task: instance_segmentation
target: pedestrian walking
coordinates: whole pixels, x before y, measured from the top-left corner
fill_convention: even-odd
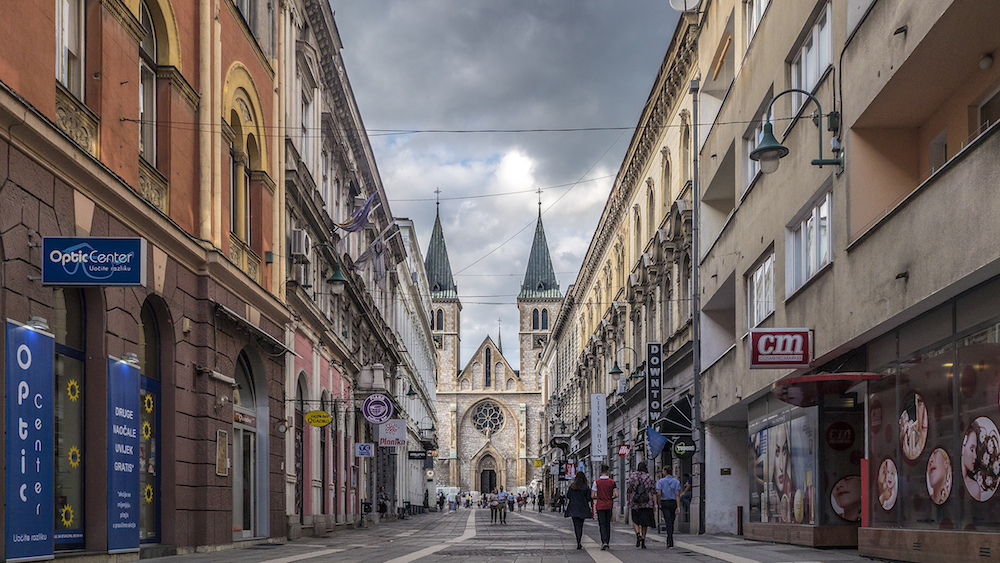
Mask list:
[[[457,496],[455,492],[448,492],[447,499],[449,508],[449,512],[457,512],[456,500],[456,496]]]
[[[491,523],[496,523],[498,519],[498,512],[500,503],[498,499],[498,492],[495,487],[492,492],[488,496],[488,503],[491,513]]]
[[[632,525],[636,535],[636,546],[646,550],[645,540],[648,528],[656,525],[654,513],[655,509],[655,483],[653,477],[647,472],[647,464],[643,461],[638,464],[636,471],[631,473],[626,483],[626,497],[631,516]]]
[[[499,491],[497,495],[499,503],[498,508],[499,515],[498,513],[500,523],[506,524],[506,519],[509,493],[505,491],[502,485],[499,487]]]
[[[564,517],[568,517],[572,518],[577,544],[577,550],[582,549],[582,540],[584,520],[592,518],[592,512],[593,508],[592,499],[592,492],[586,476],[583,472],[578,472],[567,493],[568,503]]]
[[[669,548],[674,546],[673,537],[675,515],[680,512],[680,482],[672,476],[672,471],[670,467],[663,467],[663,477],[657,481],[656,488],[661,511],[667,524],[667,547]]]
[[[602,550],[609,550],[610,546],[611,528],[611,521],[614,501],[619,495],[615,481],[608,475],[609,467],[607,464],[602,464],[600,469],[601,473],[598,479],[595,480],[592,489],[595,499],[595,503],[602,545]]]

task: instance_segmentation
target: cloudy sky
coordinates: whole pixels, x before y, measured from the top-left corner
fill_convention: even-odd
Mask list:
[[[537,191],[541,187],[542,219],[561,291],[574,282],[629,141],[656,74],[678,19],[665,0],[331,0],[342,41],[347,72],[372,144],[393,215],[413,219],[422,252],[426,252],[435,215],[435,190],[440,188],[440,214],[453,271],[463,305],[461,368],[488,334],[496,339],[500,322],[505,358],[519,369],[516,296],[523,278],[539,208]],[[550,131],[583,128],[611,128],[597,131]],[[399,131],[469,131],[395,133]]]

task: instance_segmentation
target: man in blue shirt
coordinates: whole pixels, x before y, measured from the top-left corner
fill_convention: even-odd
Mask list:
[[[501,524],[506,524],[506,517],[508,502],[509,493],[505,491],[502,485],[499,488],[499,492],[497,496],[499,503],[498,510],[499,508],[499,518]]]
[[[672,471],[670,467],[663,467],[663,477],[659,479],[656,485],[656,495],[659,501],[661,511],[667,524],[667,548],[674,547],[673,535],[675,516],[680,510],[679,506],[680,496],[680,482],[672,476]]]

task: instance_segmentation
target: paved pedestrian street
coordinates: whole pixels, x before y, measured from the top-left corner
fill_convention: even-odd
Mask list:
[[[228,550],[167,557],[162,562],[229,563],[334,563],[363,561],[367,563],[455,563],[466,561],[481,563],[559,563],[563,562],[632,563],[656,562],[713,563],[856,563],[874,561],[857,556],[856,550],[824,550],[748,541],[738,537],[675,535],[675,548],[665,548],[665,535],[649,531],[646,550],[635,548],[635,536],[630,527],[614,523],[610,551],[601,551],[596,520],[587,520],[582,550],[577,550],[570,520],[555,512],[508,512],[506,524],[491,524],[489,509],[463,509],[455,513],[430,513],[360,529],[338,529],[323,537],[308,538],[279,544],[254,543]]]

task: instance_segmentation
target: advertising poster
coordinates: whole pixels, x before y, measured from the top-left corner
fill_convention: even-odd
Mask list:
[[[821,413],[821,431],[818,436],[824,447],[821,452],[822,466],[818,482],[820,496],[818,505],[821,509],[820,524],[847,524],[860,522],[862,509],[862,490],[864,486],[861,479],[860,467],[864,452],[863,430],[864,426],[863,413],[858,411],[847,411],[827,410]]]
[[[53,463],[54,439],[53,425],[54,359],[54,337],[50,334],[38,331],[8,320],[6,327],[6,447],[5,488],[6,495],[5,516],[5,552],[7,561],[22,561],[52,559],[54,551],[53,525],[54,519]]]
[[[139,480],[139,441],[140,375],[137,367],[115,358],[109,358],[108,366],[108,553],[139,551],[139,505],[140,501]]]
[[[762,418],[750,424],[750,448],[752,457],[751,496],[751,517],[756,516],[755,522],[816,524],[816,461],[817,453],[816,430],[816,409],[790,408]]]

